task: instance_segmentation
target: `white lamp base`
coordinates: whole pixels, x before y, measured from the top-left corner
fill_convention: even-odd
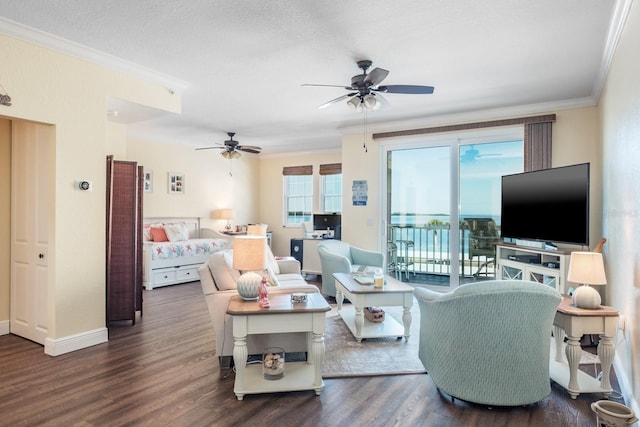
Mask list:
[[[245,300],[257,300],[259,296],[259,288],[262,280],[262,276],[254,272],[246,272],[239,277],[237,281],[237,291],[240,296]]]
[[[586,309],[599,309],[601,302],[601,298],[598,292],[593,288],[587,285],[581,285],[574,291],[573,296],[573,302],[576,307]]]

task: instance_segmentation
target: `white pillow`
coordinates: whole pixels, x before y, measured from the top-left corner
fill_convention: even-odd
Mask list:
[[[226,290],[237,289],[237,281],[240,276],[240,273],[232,268],[232,263],[227,262],[228,259],[232,260],[232,250],[228,249],[216,252],[209,257],[208,262],[209,267],[217,287],[221,291]]]
[[[169,224],[164,225],[165,232],[169,241],[172,242],[188,240],[189,238],[189,233],[185,223],[173,223]]]
[[[267,265],[272,271],[275,275],[281,274],[279,266],[276,259],[269,247],[267,245]]]

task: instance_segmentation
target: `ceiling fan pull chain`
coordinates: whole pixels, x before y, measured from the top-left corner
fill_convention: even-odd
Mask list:
[[[367,143],[366,145],[367,133],[367,109],[363,107],[363,147],[366,154],[368,152]]]

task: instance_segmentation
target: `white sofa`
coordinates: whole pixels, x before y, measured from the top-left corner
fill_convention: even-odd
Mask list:
[[[198,272],[210,315],[213,323],[216,339],[216,351],[222,368],[231,368],[234,342],[231,316],[226,313],[228,303],[230,298],[237,294],[235,283],[241,272],[232,269],[232,249],[225,249],[210,256],[207,262],[198,268]],[[298,292],[315,293],[320,292],[316,286],[307,284],[300,272],[300,263],[292,258],[280,259],[276,260],[269,250],[269,271],[273,273],[277,285],[269,287],[269,294]],[[307,333],[289,333],[281,334],[252,335],[247,338],[248,355],[262,354],[265,347],[274,346],[283,347],[287,353],[307,352]]]

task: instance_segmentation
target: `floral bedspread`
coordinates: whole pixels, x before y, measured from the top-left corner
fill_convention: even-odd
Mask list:
[[[211,254],[217,251],[231,247],[231,241],[227,239],[190,239],[190,240],[171,242],[153,242],[151,260],[164,259],[173,259],[204,254]]]

